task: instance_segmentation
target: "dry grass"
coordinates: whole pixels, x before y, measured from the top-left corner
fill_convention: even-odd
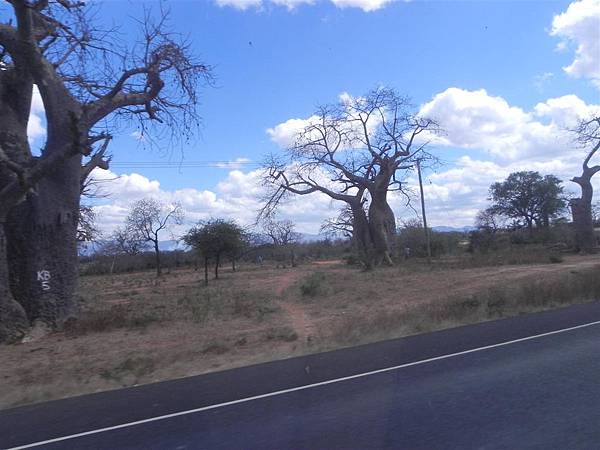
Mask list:
[[[235,273],[224,270],[221,280],[203,288],[200,274],[191,270],[177,270],[157,281],[151,272],[106,276],[83,276],[80,288],[82,312],[80,320],[63,331],[26,344],[0,347],[0,381],[13,388],[0,391],[0,407],[4,407],[197,374],[308,353],[315,351],[411,334],[598,298],[600,291],[599,263],[595,257],[570,257],[560,264],[539,264],[465,269],[460,263],[427,267],[418,262],[365,273],[340,262],[312,264],[292,269],[248,266]]]

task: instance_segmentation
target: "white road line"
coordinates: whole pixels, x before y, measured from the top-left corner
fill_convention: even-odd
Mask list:
[[[454,357],[486,350],[553,335],[600,324],[600,320],[589,323],[517,339],[449,354],[376,370],[339,378],[258,395],[231,401],[188,410],[154,417],[122,424],[79,433],[11,448],[6,450],[18,450],[31,448],[47,444],[64,441],[81,437],[134,426],[214,409],[239,404],[256,400],[308,389],[383,373]]]

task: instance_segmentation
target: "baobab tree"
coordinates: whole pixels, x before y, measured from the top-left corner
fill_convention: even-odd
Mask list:
[[[32,322],[55,328],[77,312],[73,294],[77,281],[77,229],[82,179],[96,167],[106,167],[105,155],[113,133],[135,121],[143,134],[162,137],[161,130],[186,138],[195,130],[197,121],[198,88],[210,75],[210,68],[195,59],[188,43],[168,31],[167,13],[161,12],[155,21],[149,12],[142,18],[140,39],[132,45],[117,40],[121,34],[96,28],[83,2],[67,0],[9,0],[10,11],[0,27],[0,342],[16,340]],[[34,84],[38,87],[43,102],[47,124],[47,135],[39,157],[32,153],[27,137],[27,127]]]
[[[387,88],[376,88],[360,98],[344,97],[338,104],[319,107],[306,126],[299,131],[293,144],[286,149],[284,158],[271,157],[265,168],[264,184],[268,187],[268,193],[261,216],[272,214],[281,201],[292,195],[305,195],[319,192],[336,201],[344,202],[351,212],[354,238],[359,245],[361,258],[368,269],[384,262],[392,265],[391,254],[396,235],[395,217],[388,201],[388,194],[393,191],[403,191],[402,181],[407,172],[412,169],[415,159],[430,157],[425,151],[428,141],[425,136],[438,131],[438,126],[434,120],[416,115],[412,110],[408,99]]]
[[[295,224],[289,220],[268,220],[263,226],[264,231],[271,241],[272,241],[273,245],[284,246],[296,243],[300,240],[300,234],[295,231]]]
[[[582,147],[585,148],[587,153],[582,165],[582,171],[581,175],[575,177],[570,180],[579,185],[581,190],[581,197],[570,199],[570,208],[572,213],[576,244],[579,251],[589,253],[596,251],[597,246],[594,231],[594,226],[592,206],[593,194],[593,187],[591,181],[592,177],[600,171],[600,165],[590,165],[592,159],[597,153],[600,148],[600,115],[581,122],[575,130],[577,143]]]

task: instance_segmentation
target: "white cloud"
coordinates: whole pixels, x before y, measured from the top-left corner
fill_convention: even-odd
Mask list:
[[[200,190],[189,188],[170,190],[163,189],[159,182],[135,173],[118,176],[114,172],[97,169],[92,173],[93,179],[105,181],[101,185],[103,193],[108,194],[107,199],[99,200],[103,203],[93,207],[97,214],[97,220],[100,228],[105,235],[109,235],[115,228],[123,224],[128,212],[129,205],[135,201],[144,198],[153,198],[166,203],[180,202],[185,211],[185,224],[174,232],[180,235],[195,222],[213,217],[232,219],[243,225],[249,226],[255,222],[258,211],[262,205],[263,188],[261,186],[261,170],[246,171],[234,170],[229,172],[226,178],[220,181],[213,190]],[[329,198],[320,194],[295,197],[281,206],[280,218],[293,220],[301,232],[314,233],[318,232],[320,224],[336,210]]]
[[[554,76],[555,75],[551,72],[545,72],[545,73],[535,76],[533,80],[533,84],[535,87],[539,92],[543,92],[545,88],[550,82]]]
[[[222,7],[227,6],[243,11],[251,8],[255,8],[259,9],[269,3],[279,6],[283,6],[290,10],[292,10],[299,6],[304,4],[309,5],[317,4],[317,0],[215,0],[216,4]],[[339,8],[358,8],[366,12],[374,11],[382,8],[396,0],[330,0],[332,4]]]
[[[271,2],[277,5],[281,6],[285,6],[288,10],[292,10],[301,5],[306,4],[310,5],[314,4],[317,0],[271,0]]]
[[[377,10],[385,6],[394,0],[330,0],[334,5],[339,8],[345,8],[352,7],[359,8],[366,12],[369,12]]]
[[[559,50],[565,49],[567,41],[577,44],[574,61],[568,66],[563,68],[568,74],[576,78],[583,77],[591,79],[594,84],[600,88],[600,0],[580,0],[570,4],[566,11],[554,17],[550,34],[564,39],[559,43]]]
[[[299,132],[303,130],[307,127],[318,122],[320,117],[314,115],[306,119],[299,119],[297,118],[291,119],[279,124],[272,128],[268,128],[266,131],[272,141],[282,148],[287,148],[293,145]]]
[[[421,107],[419,114],[437,119],[446,134],[438,142],[445,145],[486,151],[495,159],[507,162],[528,160],[534,158],[546,158],[559,156],[569,147],[572,137],[566,130],[576,124],[578,120],[585,118],[595,111],[600,111],[600,105],[588,105],[573,94],[548,100],[535,106],[534,111],[527,112],[517,106],[511,106],[504,98],[490,95],[484,90],[470,91],[452,87],[434,96],[432,100]]]
[[[450,146],[473,150],[477,157],[463,156],[450,168],[428,175],[424,190],[431,214],[432,225],[450,225],[457,226],[472,225],[476,212],[487,206],[488,188],[493,182],[503,180],[512,172],[524,170],[538,171],[543,174],[554,174],[565,181],[565,187],[572,191],[576,186],[568,182],[580,169],[583,153],[573,145],[573,137],[568,130],[580,120],[600,111],[600,105],[587,104],[575,95],[567,95],[540,102],[530,111],[511,105],[504,98],[489,95],[485,90],[469,91],[456,88],[449,88],[421,107],[420,114],[436,118],[447,133],[437,142],[440,146],[438,153],[443,159],[443,146]],[[416,186],[414,177],[408,180],[409,185]]]
[[[222,7],[227,6],[233,7],[242,11],[254,7],[260,7],[262,4],[262,0],[215,0],[217,4]]]

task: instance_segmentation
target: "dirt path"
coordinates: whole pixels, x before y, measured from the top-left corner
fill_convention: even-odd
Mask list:
[[[314,327],[308,315],[302,306],[295,303],[282,301],[280,304],[283,309],[287,314],[291,322],[292,326],[298,337],[299,342],[305,343],[309,341]],[[276,292],[278,296],[282,297],[286,290],[299,280],[303,274],[303,272],[297,271],[287,271],[278,281],[276,289]]]

